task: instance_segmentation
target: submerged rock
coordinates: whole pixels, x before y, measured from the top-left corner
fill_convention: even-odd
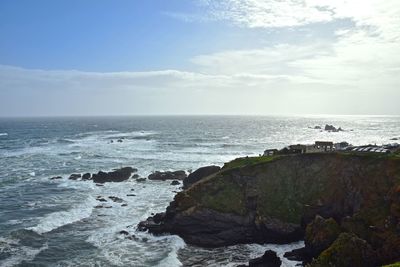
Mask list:
[[[150,180],[163,180],[161,181],[170,180],[184,180],[187,176],[186,172],[181,170],[182,171],[176,171],[170,172],[172,171],[161,172],[157,171],[149,175],[148,178]]]
[[[197,182],[206,177],[216,173],[222,169],[218,166],[207,166],[198,169],[190,174],[189,175],[186,179],[183,180],[183,188],[186,189],[190,187],[193,184]]]
[[[114,202],[118,203],[122,203],[124,200],[121,198],[113,196],[109,196],[109,200],[110,199]]]
[[[51,177],[50,180],[54,180],[61,179],[63,178],[60,176],[53,176],[55,177]]]
[[[171,185],[180,185],[180,182],[176,180],[173,180],[171,183]]]

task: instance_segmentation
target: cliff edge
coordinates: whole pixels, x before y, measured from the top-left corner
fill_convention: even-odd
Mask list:
[[[351,244],[359,248],[363,244],[362,251],[354,256],[366,259],[352,261],[353,266],[374,266],[393,262],[400,259],[400,156],[396,154],[389,155],[334,153],[307,154],[246,158],[240,158],[226,164],[220,171],[205,178],[194,184],[186,190],[178,193],[165,212],[154,216],[139,224],[139,230],[148,230],[153,234],[170,233],[179,235],[188,243],[208,247],[224,246],[242,243],[285,243],[305,239],[306,248],[297,254],[313,266],[319,266],[339,260],[335,266],[347,266],[340,263],[346,261],[345,257],[354,257],[342,251],[350,249]]]

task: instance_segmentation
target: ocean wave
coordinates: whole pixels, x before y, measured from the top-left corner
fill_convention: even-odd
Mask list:
[[[179,237],[177,236],[171,236],[167,238],[170,239],[171,245],[171,250],[166,257],[159,262],[156,266],[160,267],[167,266],[182,266],[181,262],[178,258],[178,251],[186,246],[185,242]]]
[[[64,144],[73,144],[74,142],[74,140],[61,138],[59,139],[57,139],[57,143]]]
[[[8,136],[8,133],[0,133],[0,136]]]
[[[37,233],[41,234],[49,232],[58,228],[81,220],[87,218],[92,214],[93,208],[96,204],[96,200],[92,197],[88,197],[82,204],[77,205],[69,210],[65,211],[62,211],[51,213],[41,219],[38,225],[27,229],[32,230]]]
[[[6,238],[0,237],[0,258],[2,259],[1,264],[2,267],[15,266],[19,264],[24,261],[30,261],[34,259],[37,254],[44,250],[48,248],[48,244],[42,241],[32,240],[32,235],[30,235],[29,231],[23,230],[19,230],[13,234],[16,235],[12,238]],[[37,239],[37,236],[33,237]]]

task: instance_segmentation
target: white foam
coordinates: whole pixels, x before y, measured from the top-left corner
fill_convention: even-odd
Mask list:
[[[36,173],[34,171],[29,173],[30,176],[35,177],[36,175]]]
[[[8,136],[8,133],[0,133],[0,136]]]
[[[18,241],[16,240],[1,238],[0,236],[0,251],[1,253],[5,252],[9,252],[12,256],[3,260],[2,259],[1,266],[4,267],[10,267],[15,266],[19,264],[23,261],[30,261],[34,259],[36,255],[40,253],[42,251],[48,248],[48,244],[47,243],[43,245],[43,246],[39,248],[35,248],[24,246],[18,246]]]
[[[93,208],[97,201],[92,197],[90,197],[83,202],[83,203],[76,206],[67,211],[63,211],[51,213],[41,219],[38,225],[27,229],[32,230],[40,234],[46,233],[63,226],[69,224],[79,221],[88,217],[92,214]]]
[[[182,239],[177,236],[172,236],[168,238],[172,241],[171,243],[172,249],[168,254],[168,256],[159,262],[156,266],[160,267],[173,266],[182,266],[182,263],[179,261],[178,256],[178,250],[184,248],[186,244],[185,243]]]

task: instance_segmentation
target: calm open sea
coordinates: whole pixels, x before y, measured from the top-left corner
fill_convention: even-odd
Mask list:
[[[85,118],[26,118],[0,119],[0,266],[210,266],[232,266],[247,262],[249,258],[262,255],[266,248],[274,249],[281,255],[286,251],[302,246],[301,242],[284,246],[272,245],[243,245],[214,249],[203,249],[187,245],[177,236],[154,237],[145,233],[135,233],[135,227],[138,222],[145,219],[153,213],[165,210],[179,186],[173,186],[168,182],[149,181],[140,184],[134,180],[120,183],[108,183],[103,187],[96,186],[93,182],[72,181],[67,179],[71,173],[96,172],[126,166],[136,167],[140,176],[144,177],[156,170],[193,170],[199,167],[212,164],[220,165],[237,157],[249,155],[258,155],[268,148],[278,148],[295,143],[312,143],[317,140],[346,141],[355,144],[394,143],[389,139],[400,136],[400,117],[364,116],[257,117],[245,116],[173,116],[167,117],[107,117]],[[95,209],[97,196],[116,196],[122,198],[129,205],[124,207],[119,203],[109,202],[110,209]],[[345,132],[331,133],[309,128],[329,124],[343,128]],[[137,236],[135,240],[126,239],[118,233],[124,229]],[[284,260],[284,266],[294,266],[294,262]],[[53,176],[63,176],[61,180],[48,180]],[[114,141],[123,139],[122,143]],[[126,196],[133,193],[137,196]]]

